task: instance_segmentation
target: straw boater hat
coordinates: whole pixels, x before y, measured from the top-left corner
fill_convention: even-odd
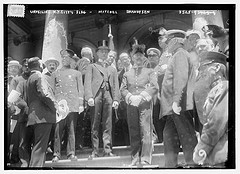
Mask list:
[[[8,67],[13,66],[18,66],[20,69],[22,67],[20,63],[16,60],[12,60],[8,63]]]
[[[49,58],[49,59],[44,62],[44,63],[46,66],[50,63],[52,62],[56,64],[57,68],[59,66],[59,62],[56,58],[52,57]]]

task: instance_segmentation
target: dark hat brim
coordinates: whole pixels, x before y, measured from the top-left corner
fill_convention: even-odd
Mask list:
[[[60,53],[62,56],[64,52],[68,52],[66,53],[70,54],[71,57],[74,56],[75,52],[73,50],[69,49],[64,49],[60,51]]]
[[[99,46],[96,50],[96,51],[101,50],[106,50],[110,51],[110,48],[106,46]]]
[[[228,57],[224,54],[223,53],[210,51],[211,52],[206,52],[202,53],[199,55],[200,59],[200,61],[201,65],[211,63],[220,63],[225,65],[226,67],[227,59]]]

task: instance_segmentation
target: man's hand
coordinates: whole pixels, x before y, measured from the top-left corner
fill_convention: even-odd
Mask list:
[[[129,100],[130,100],[130,105],[138,107],[138,106],[142,100],[144,98],[140,95],[135,95],[131,96]]]
[[[181,107],[180,108],[176,102],[173,102],[172,107],[174,113],[178,115],[180,115]]]
[[[119,104],[117,101],[114,101],[112,105],[113,108],[116,109],[118,108]]]
[[[92,98],[91,97],[88,101],[88,105],[90,106],[94,106],[94,99]]]
[[[79,114],[83,112],[84,111],[84,107],[82,106],[79,107],[79,113],[78,111]]]

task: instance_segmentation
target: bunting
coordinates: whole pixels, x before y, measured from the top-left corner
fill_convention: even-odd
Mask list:
[[[42,53],[42,57],[43,63],[52,57],[56,58],[59,62],[61,64],[57,67],[60,68],[62,67],[62,64],[60,52],[62,49],[66,49],[68,47],[67,34],[67,22],[68,16],[65,14],[56,14],[55,15],[54,10],[48,10],[46,16],[44,34],[43,44]]]

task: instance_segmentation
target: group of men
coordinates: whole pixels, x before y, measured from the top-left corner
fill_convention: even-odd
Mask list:
[[[91,130],[92,152],[88,159],[100,157],[100,137],[102,137],[103,151],[103,156],[110,157],[116,156],[112,151],[113,137],[112,133],[114,116],[122,118],[123,132],[126,142],[130,141],[132,152],[132,166],[137,164],[142,153],[143,164],[151,164],[152,143],[156,141],[164,143],[165,168],[178,167],[178,154],[181,148],[184,154],[185,161],[188,166],[205,163],[213,165],[226,161],[227,133],[227,98],[228,90],[226,53],[218,53],[217,46],[225,52],[219,44],[218,39],[222,38],[226,39],[227,33],[223,28],[217,28],[223,33],[219,36],[204,36],[198,32],[193,30],[186,32],[179,30],[170,30],[158,38],[160,49],[148,48],[146,58],[144,50],[136,50],[131,53],[124,52],[119,55],[120,60],[116,61],[117,52],[109,50],[106,41],[99,42],[96,52],[95,64],[92,50],[88,46],[81,49],[81,60],[71,49],[65,49],[60,52],[62,59],[62,67],[58,70],[59,62],[54,58],[50,58],[43,64],[47,67],[44,72],[42,62],[37,56],[24,60],[20,77],[15,72],[14,78],[9,80],[9,95],[14,90],[21,95],[18,100],[8,104],[9,126],[11,117],[18,114],[17,123],[11,137],[11,144],[16,145],[16,150],[11,149],[9,155],[12,159],[14,155],[19,157],[22,167],[44,167],[45,153],[50,143],[53,148],[53,157],[52,162],[58,162],[61,158],[61,149],[63,133],[67,133],[67,159],[74,161],[78,159],[75,153],[75,134],[78,115],[89,110],[91,123]],[[141,118],[132,116],[139,114],[150,119],[146,123],[150,131],[141,139],[141,129],[145,130],[146,127],[141,127]],[[17,61],[13,60],[8,63],[9,68],[13,65],[22,66]],[[214,150],[220,138],[223,145]],[[145,136],[149,137],[148,144],[144,147]],[[219,119],[223,120],[220,125],[213,122]],[[222,160],[217,157],[220,147]],[[216,111],[220,106],[222,113]],[[221,128],[220,134],[216,128]],[[14,67],[11,70],[14,75]],[[222,116],[219,118],[216,112]],[[212,150],[215,153],[212,158]],[[140,72],[139,67],[143,67]],[[147,148],[149,152],[144,152]],[[222,96],[223,100],[219,101]],[[20,111],[16,112],[19,107]]]

